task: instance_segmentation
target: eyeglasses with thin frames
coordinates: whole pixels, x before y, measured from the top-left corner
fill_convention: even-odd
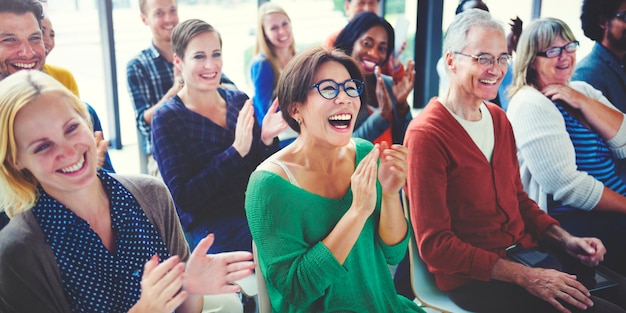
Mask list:
[[[364,84],[361,80],[355,79],[349,79],[341,83],[338,83],[331,79],[325,79],[315,84],[310,87],[311,89],[316,88],[321,96],[326,99],[331,100],[337,97],[340,91],[341,87],[349,97],[355,98],[362,94]]]
[[[505,54],[498,57],[497,58],[493,56],[489,54],[482,54],[477,56],[463,53],[459,52],[452,52],[455,54],[470,57],[477,61],[477,63],[483,67],[489,67],[493,66],[497,59],[497,64],[501,66],[507,66],[511,60],[511,55]]]
[[[559,57],[562,53],[564,51],[571,53],[576,52],[579,47],[579,42],[577,41],[573,41],[561,47],[556,47],[548,49],[544,51],[537,52],[535,56],[539,56],[549,58],[554,58]]]

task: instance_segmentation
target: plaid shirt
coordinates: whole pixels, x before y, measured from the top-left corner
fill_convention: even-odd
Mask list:
[[[127,64],[127,82],[129,93],[135,109],[137,128],[144,136],[144,141],[143,145],[147,154],[152,154],[151,125],[144,120],[143,115],[145,111],[157,103],[167,92],[174,85],[174,69],[173,64],[167,61],[161,54],[152,42],[150,47],[142,51]]]
[[[245,193],[249,176],[264,159],[279,149],[277,139],[271,146],[265,146],[261,139],[261,127],[255,122],[253,128],[253,140],[249,153],[243,158],[232,145],[235,138],[235,130],[239,113],[248,97],[245,93],[219,87],[218,92],[226,102],[227,108],[226,118],[227,128],[223,127],[187,108],[178,96],[174,96],[155,112],[153,119],[154,156],[164,181],[170,189],[183,226],[186,231],[191,231],[199,225],[210,221],[214,222],[226,217],[237,217],[245,219],[244,203]]]

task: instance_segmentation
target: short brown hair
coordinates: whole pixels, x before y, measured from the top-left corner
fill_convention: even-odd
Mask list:
[[[222,46],[222,40],[220,35],[218,31],[212,26],[204,21],[197,19],[191,19],[181,22],[173,28],[171,39],[173,51],[179,58],[183,59],[186,48],[190,41],[195,37],[200,34],[207,32],[213,32],[217,34],[219,39],[220,47]]]
[[[327,62],[333,61],[339,63],[345,67],[353,79],[363,80],[359,64],[352,58],[340,50],[320,47],[313,47],[296,54],[287,65],[280,76],[277,88],[277,96],[283,117],[290,127],[300,134],[300,125],[291,115],[296,104],[304,104],[311,88],[314,83],[313,78],[320,66]],[[359,97],[362,103],[364,102],[363,95],[366,93],[362,93]]]

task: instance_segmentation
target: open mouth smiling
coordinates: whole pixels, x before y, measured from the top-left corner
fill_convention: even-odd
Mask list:
[[[345,113],[343,114],[339,114],[331,116],[328,120],[331,125],[336,128],[340,129],[344,129],[349,127],[352,119],[352,114],[349,114]]]

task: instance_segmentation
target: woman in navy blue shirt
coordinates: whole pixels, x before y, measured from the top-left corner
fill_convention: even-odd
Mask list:
[[[39,71],[20,71],[0,81],[0,181],[1,207],[6,209],[11,221],[0,233],[0,312],[7,312],[200,312],[203,304],[203,294],[237,292],[238,288],[232,285],[234,281],[249,275],[253,267],[251,253],[243,252],[214,255],[204,254],[213,242],[213,235],[208,236],[190,255],[171,200],[164,185],[157,180],[145,176],[133,177],[120,176],[96,169],[97,149],[87,110],[77,97],[50,76]]]
[[[277,108],[276,102],[264,118],[262,129],[255,120],[253,106],[247,95],[239,91],[220,88],[219,80],[223,66],[221,36],[210,24],[197,19],[191,19],[178,24],[173,31],[172,38],[174,53],[174,64],[180,71],[185,84],[177,95],[169,99],[153,116],[152,128],[154,155],[163,178],[171,192],[184,229],[191,236],[194,246],[209,233],[216,233],[216,240],[209,253],[242,250],[251,251],[252,240],[244,209],[245,191],[250,174],[266,157],[278,150],[276,135],[287,127]]]

